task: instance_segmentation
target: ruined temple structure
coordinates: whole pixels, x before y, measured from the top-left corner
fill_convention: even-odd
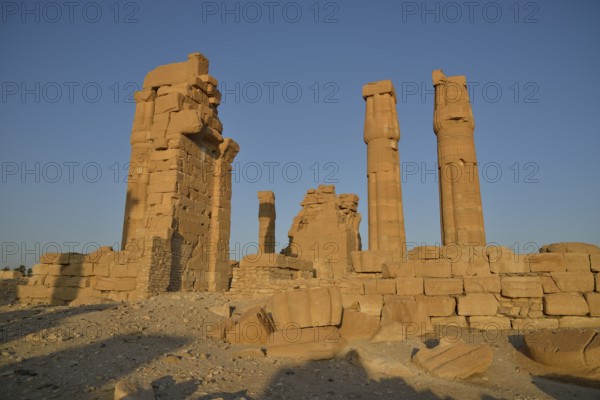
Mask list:
[[[275,247],[276,243],[275,234],[275,222],[276,218],[275,203],[275,194],[271,191],[258,191],[259,209],[259,215],[258,213],[259,221],[259,252],[266,253],[275,253]]]
[[[434,120],[434,131],[437,137],[441,224],[443,244],[459,244],[482,245],[486,244],[479,178],[474,139],[474,132],[475,124],[471,108],[465,76],[458,76],[446,77],[440,69],[432,72],[432,78],[435,91]]]
[[[199,53],[192,53],[185,62],[160,66],[147,74],[141,91],[135,93],[136,107],[131,137],[131,166],[127,190],[121,252],[104,247],[91,254],[45,254],[33,269],[34,275],[27,286],[21,286],[19,296],[23,300],[42,303],[65,304],[77,299],[81,302],[91,302],[103,299],[126,300],[145,297],[165,291],[188,290],[203,290],[220,291],[228,289],[230,276],[229,249],[231,201],[231,164],[239,149],[237,142],[222,136],[223,128],[216,111],[221,99],[216,79],[208,74],[209,61]]]
[[[289,244],[279,254],[275,253],[275,194],[270,191],[258,192],[259,250],[236,263],[229,260],[231,189],[231,164],[239,149],[235,141],[223,137],[217,110],[220,97],[215,79],[208,74],[208,60],[196,52],[184,62],[159,67],[147,74],[142,91],[135,94],[137,105],[131,138],[132,152],[123,230],[123,248],[119,252],[105,246],[89,254],[43,254],[27,284],[18,286],[17,295],[22,302],[77,305],[106,301],[130,301],[168,291],[190,290],[231,291],[231,297],[275,294],[262,309],[257,305],[235,323],[239,326],[266,324],[262,332],[274,340],[267,345],[267,354],[294,354],[307,352],[308,343],[281,343],[281,325],[293,324],[314,340],[315,327],[330,326],[335,337],[345,339],[399,340],[411,334],[420,335],[442,326],[497,330],[514,329],[600,328],[600,246],[569,242],[547,245],[535,254],[517,254],[508,248],[486,244],[473,134],[474,124],[464,76],[446,77],[440,70],[432,72],[435,90],[434,129],[438,144],[442,246],[420,246],[406,251],[398,150],[399,132],[395,91],[390,81],[373,82],[362,87],[366,108],[364,132],[367,154],[369,249],[363,252],[359,232],[358,195],[336,194],[334,186],[323,185],[307,191],[289,231]],[[488,350],[479,349],[485,367],[492,358]]]
[[[358,212],[358,196],[354,194],[344,194],[336,195],[334,185],[322,185],[315,189],[308,190],[301,204],[302,209],[295,218],[288,233],[289,243],[287,247],[283,252],[288,255],[297,257],[303,260],[313,262],[315,269],[331,276],[341,276],[350,270],[351,262],[350,252],[361,250],[361,240],[359,230],[361,216]]]
[[[359,228],[361,216],[358,212],[358,196],[354,194],[336,194],[334,185],[321,185],[316,189],[309,189],[301,203],[302,208],[293,221],[288,233],[289,243],[280,254],[262,253],[244,255],[238,267],[233,269],[232,291],[244,294],[271,293],[277,290],[284,290],[291,286],[318,286],[322,284],[329,286],[344,279],[351,272],[351,254],[361,248]],[[262,203],[261,199],[259,226],[267,223],[263,221]],[[259,196],[272,197],[260,194],[272,192],[259,192]]]

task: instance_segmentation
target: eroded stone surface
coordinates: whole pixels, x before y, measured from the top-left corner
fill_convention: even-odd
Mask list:
[[[524,336],[525,351],[534,360],[540,363],[561,368],[574,368],[593,367],[600,366],[600,339],[597,332],[590,330],[563,330],[554,332],[548,331],[538,331],[530,333]]]
[[[494,353],[492,348],[487,345],[466,344],[462,342],[456,343],[441,343],[437,346],[431,349],[422,349],[417,352],[413,358],[413,362],[432,374],[443,378],[452,379],[464,379],[476,374],[481,374],[490,366],[493,361]]]

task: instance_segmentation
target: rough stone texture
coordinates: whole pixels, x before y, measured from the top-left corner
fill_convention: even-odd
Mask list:
[[[381,272],[388,267],[392,258],[391,253],[384,251],[367,250],[365,251],[353,251],[351,254],[352,265],[354,272],[362,273]]]
[[[559,289],[564,292],[589,292],[594,291],[595,284],[594,275],[590,272],[554,272],[550,274]]]
[[[463,280],[460,278],[450,278],[446,279],[442,278],[426,278],[424,281],[424,286],[425,294],[430,296],[435,295],[444,295],[463,294]]]
[[[402,201],[398,144],[400,137],[400,132],[396,110],[396,93],[390,80],[369,83],[363,86],[362,94],[366,104],[366,109],[364,129],[364,140],[367,145],[368,210],[369,240],[369,250],[383,250],[391,252],[395,256],[406,254],[406,241]]]
[[[449,316],[455,314],[456,308],[456,301],[454,297],[446,296],[415,296],[416,301],[424,304],[427,315],[433,317],[440,317]]]
[[[460,296],[457,298],[458,302],[458,314],[465,316],[492,316],[497,314],[499,306],[499,304],[496,298],[493,294],[485,293],[476,293],[474,294],[469,294],[465,296]]]
[[[590,272],[591,268],[590,254],[584,253],[565,253],[564,256],[565,258],[566,268],[568,272]]]
[[[414,260],[415,269],[414,267],[416,277],[417,276],[429,277],[436,278],[449,278],[452,274],[451,265],[450,261],[443,259],[439,259],[437,260]]]
[[[300,328],[339,325],[341,321],[342,309],[342,301],[341,294],[338,288],[316,288],[312,289],[295,290],[279,293],[272,296],[269,301],[267,308],[270,312],[275,324],[276,330],[292,327],[296,327]]]
[[[585,315],[589,313],[589,307],[583,296],[581,294],[573,293],[556,293],[554,294],[549,294],[544,297],[544,311],[546,315]]]
[[[360,311],[369,315],[375,316],[379,318],[381,314],[383,306],[383,296],[378,294],[368,295],[360,296],[359,301],[359,311]]]
[[[249,309],[240,317],[231,330],[226,331],[226,338],[229,343],[238,344],[250,344],[267,343],[271,333],[275,330],[273,323],[265,311],[260,306],[256,306]]]
[[[500,293],[501,289],[501,283],[499,275],[492,275],[488,276],[464,277],[464,285],[465,293]]]
[[[565,316],[559,319],[559,328],[600,328],[600,318],[594,317]]]
[[[528,257],[528,260],[531,272],[557,272],[566,271],[566,264],[565,257],[563,253],[541,253],[537,254],[533,254]]]
[[[424,304],[411,298],[406,298],[391,296],[386,299],[382,310],[381,319],[381,328],[374,339],[377,341],[390,341],[401,340],[405,337],[415,335],[420,336],[433,329]]]
[[[340,333],[334,326],[325,327],[296,329],[288,329],[281,331],[274,332],[270,338],[266,350],[268,357],[278,357],[291,358],[315,361],[334,358],[344,345],[345,341],[340,337]]]
[[[434,130],[437,137],[440,199],[442,232],[442,241],[444,245],[452,243],[486,245],[478,170],[473,133],[475,128],[465,76],[446,77],[441,70],[435,70],[432,74],[433,85],[435,89]]]
[[[302,208],[294,220],[288,233],[289,243],[282,253],[310,262],[328,264],[331,268],[331,277],[341,277],[348,271],[352,261],[351,252],[361,250],[361,243],[359,231],[361,216],[357,211],[358,205],[358,196],[351,194],[343,194],[336,196],[334,185],[321,185],[316,189],[308,190],[301,204]]]
[[[543,289],[539,277],[501,277],[502,295],[504,296],[513,298],[524,297],[543,297]]]
[[[468,318],[470,327],[473,329],[497,331],[498,330],[507,330],[511,328],[511,322],[510,318],[506,317],[486,316],[470,316]]]
[[[590,254],[590,259],[591,267],[592,271],[596,272],[600,272],[600,254]]]
[[[396,278],[396,293],[401,296],[408,296],[421,295],[424,291],[424,287],[423,278],[419,277],[414,278]]]
[[[470,326],[465,316],[449,316],[447,317],[432,317],[431,322],[434,327],[439,326],[444,327],[467,328]],[[447,336],[443,334],[442,336]],[[444,333],[444,331],[441,332]]]
[[[530,272],[529,256],[521,254],[514,254],[511,249],[504,247],[497,247],[491,246],[488,250],[488,258],[491,272],[495,274],[521,274]]]
[[[379,318],[363,313],[351,310],[344,310],[341,323],[340,330],[341,337],[348,341],[359,340],[363,339],[368,340],[379,330]]]
[[[276,218],[275,201],[275,194],[271,191],[258,191],[259,207],[259,212],[258,216],[259,220],[259,253],[275,253],[275,222]]]
[[[442,378],[451,379],[464,379],[476,374],[482,374],[492,364],[494,356],[494,351],[490,346],[486,345],[467,344],[460,342],[451,344],[442,342],[434,348],[430,349],[422,349],[417,352],[413,358],[413,362],[422,368],[434,375]]]
[[[526,332],[537,331],[543,329],[551,330],[559,328],[559,319],[541,318],[522,318],[512,320],[512,329],[521,332]]]
[[[579,242],[562,242],[553,244],[545,245],[540,248],[540,253],[550,252],[553,253],[581,253],[596,254],[600,254],[600,247],[592,244],[583,243]]]
[[[585,298],[588,304],[590,312],[590,316],[595,317],[600,317],[600,293],[585,293]]]
[[[533,360],[546,365],[563,368],[572,368],[595,367],[600,365],[600,353],[598,350],[600,343],[597,332],[589,330],[581,331],[569,330],[555,332],[541,331],[531,333],[524,336],[525,349],[527,353]]]

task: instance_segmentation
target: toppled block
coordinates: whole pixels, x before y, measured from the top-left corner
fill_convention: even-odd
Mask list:
[[[413,362],[425,370],[436,376],[448,379],[463,379],[478,374],[483,374],[493,362],[494,352],[490,346],[484,345],[466,344],[462,342],[452,343],[443,342],[434,348],[430,349],[422,349],[417,352],[413,358]]]
[[[249,308],[238,320],[233,329],[226,332],[226,338],[228,342],[234,344],[267,343],[270,335],[274,330],[273,324],[267,313],[259,306]]]
[[[538,331],[527,334],[524,337],[525,350],[528,356],[537,362],[547,365],[562,368],[574,368],[593,367],[600,366],[600,338],[597,332],[590,330],[579,331],[575,330],[563,330],[555,332],[543,331]]]
[[[283,292],[275,294],[269,299],[268,306],[277,330],[293,327],[301,328],[317,326],[324,326],[337,325],[341,322],[342,308],[342,301],[341,294],[338,288],[315,288]]]
[[[271,334],[266,350],[268,357],[277,357],[292,358],[308,360],[321,360],[334,358],[339,351],[344,347],[345,341],[341,338],[339,330],[331,325],[326,327],[319,327],[298,329],[294,328],[275,332]]]

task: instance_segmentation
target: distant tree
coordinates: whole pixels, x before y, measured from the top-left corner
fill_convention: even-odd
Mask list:
[[[27,267],[24,265],[20,265],[19,267],[14,270],[21,272],[24,276],[25,276],[27,272]]]
[[[10,271],[10,268],[7,266],[3,268],[2,271]]]
[[[33,273],[32,268],[28,268],[27,271],[27,276],[30,277],[34,274]]]

